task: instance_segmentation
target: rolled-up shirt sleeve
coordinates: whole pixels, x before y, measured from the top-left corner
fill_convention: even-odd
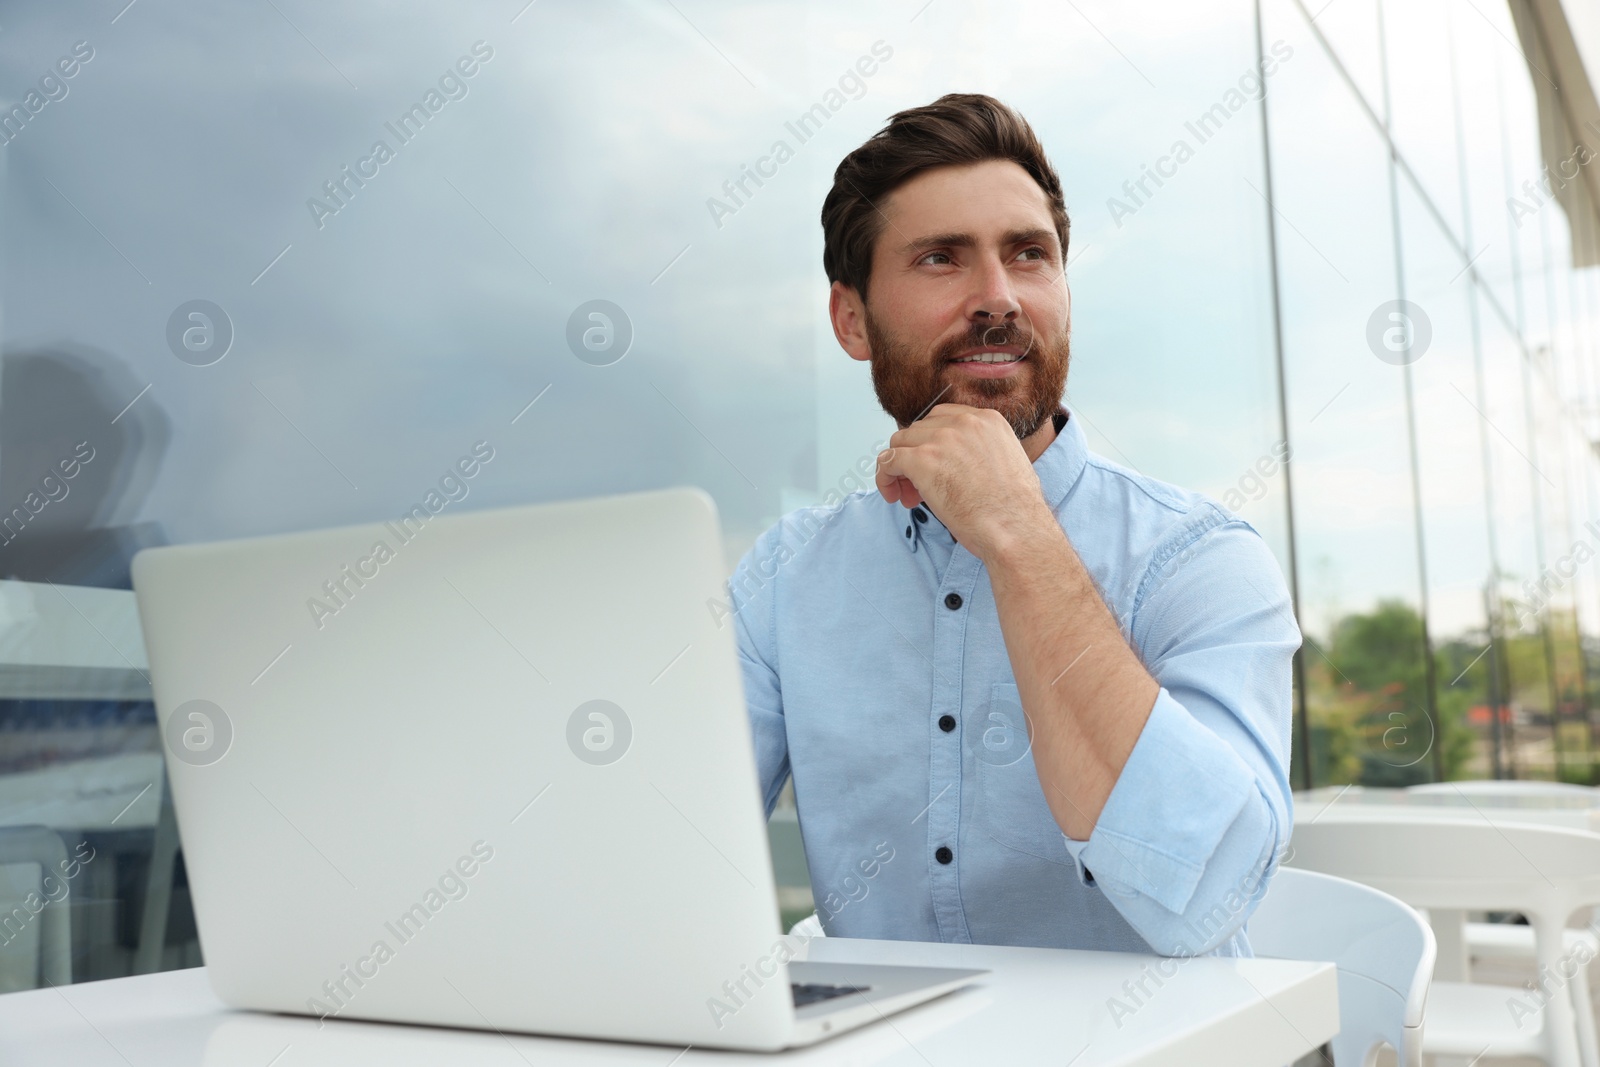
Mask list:
[[[1084,884],[1096,886],[1155,951],[1166,955],[1243,954],[1249,948],[1238,934],[1265,890],[1292,830],[1292,799],[1288,776],[1292,713],[1292,660],[1302,640],[1282,572],[1263,539],[1248,523],[1212,505],[1215,514],[1198,531],[1164,547],[1153,559],[1130,614],[1132,642],[1161,688],[1142,731],[1087,841],[1064,839]]]

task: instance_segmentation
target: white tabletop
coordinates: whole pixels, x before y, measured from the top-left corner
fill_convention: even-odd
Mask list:
[[[1600,790],[1588,793],[1502,794],[1459,791],[1419,792],[1405,789],[1352,786],[1332,786],[1294,793],[1294,819],[1297,824],[1313,821],[1332,811],[1348,818],[1470,818],[1494,823],[1507,822],[1532,823],[1600,832]]]
[[[0,776],[0,826],[40,825],[77,832],[154,827],[160,810],[163,757],[159,752],[128,752],[110,756],[73,760],[34,770]],[[76,842],[68,840],[68,849]]]
[[[213,996],[202,968],[0,995],[0,1063],[120,1067],[155,1063],[168,1067],[326,1067],[555,1064],[733,1065],[755,1063],[951,1065],[960,1064],[1182,1065],[1186,1067],[1279,1067],[1318,1047],[1338,1030],[1336,971],[1330,963],[1202,958],[1166,962],[1152,956],[1044,949],[818,938],[808,946],[811,959],[990,968],[979,984],[806,1049],[773,1055],[742,1054],[334,1020],[320,1025],[315,1019],[228,1010]],[[1123,987],[1160,961],[1175,976],[1144,982],[1146,997]],[[1115,996],[1130,1013],[1114,1014],[1109,1003]]]
[[[0,580],[0,697],[16,699],[151,700],[147,661],[134,595],[131,591]]]

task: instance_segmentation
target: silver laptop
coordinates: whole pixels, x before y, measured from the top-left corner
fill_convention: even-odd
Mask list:
[[[716,508],[703,490],[684,488],[451,515],[418,508],[391,522],[224,542],[145,549],[133,559],[133,579],[204,958],[216,994],[233,1006],[271,1011],[710,1047],[774,1051],[835,1035],[970,983],[981,971],[789,962],[796,943],[782,936],[733,629],[714,607],[726,597]]]

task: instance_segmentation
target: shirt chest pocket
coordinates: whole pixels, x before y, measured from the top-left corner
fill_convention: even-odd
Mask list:
[[[1021,705],[1018,686],[1013,683],[993,683],[988,703],[980,709],[975,721],[969,720],[967,739],[975,757],[976,800],[974,818],[979,833],[1010,849],[1065,866],[1075,866],[1065,846],[1065,838],[1048,805],[1034,764],[1029,726]]]

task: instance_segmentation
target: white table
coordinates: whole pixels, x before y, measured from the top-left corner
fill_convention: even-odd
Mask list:
[[[157,1063],[167,1067],[382,1067],[556,1064],[736,1065],[750,1063],[949,1065],[987,1064],[1160,1065],[1195,1067],[1279,1067],[1318,1047],[1337,1031],[1337,982],[1333,964],[1275,960],[1187,959],[1159,988],[1147,980],[1148,998],[1119,1024],[1107,1005],[1157,957],[1045,949],[819,938],[806,945],[811,959],[990,968],[979,984],[812,1047],[775,1055],[745,1054],[334,1020],[319,1026],[316,1019],[228,1010],[215,998],[200,968],[0,996],[0,1063],[119,1067]]]
[[[1600,832],[1600,789],[1591,793],[1501,794],[1448,791],[1417,792],[1405,789],[1332,786],[1294,794],[1294,821],[1298,825],[1314,821],[1327,811],[1336,810],[1345,818],[1416,820],[1420,818],[1473,819],[1496,825],[1504,823],[1529,823]],[[1466,982],[1471,972],[1465,911],[1433,909],[1427,915],[1436,935],[1437,953],[1434,975],[1436,981]]]
[[[1404,789],[1351,786],[1332,786],[1294,793],[1294,819],[1297,824],[1312,821],[1328,810],[1337,810],[1347,817],[1398,818],[1412,819],[1431,816],[1480,819],[1490,823],[1507,822],[1534,823],[1600,832],[1600,789],[1591,795],[1575,794],[1504,795],[1457,792],[1416,792]]]
[[[147,657],[132,591],[0,580],[0,694],[9,699],[150,700]]]

